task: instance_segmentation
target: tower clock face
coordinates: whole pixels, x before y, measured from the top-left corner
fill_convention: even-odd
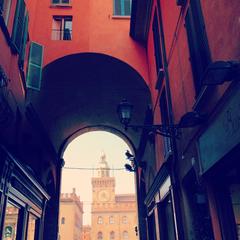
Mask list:
[[[108,191],[104,190],[100,190],[98,193],[98,197],[99,201],[106,202],[104,201],[109,201],[110,197],[110,195]]]

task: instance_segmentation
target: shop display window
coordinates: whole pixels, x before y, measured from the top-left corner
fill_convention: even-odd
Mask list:
[[[16,240],[17,238],[17,232],[20,215],[20,208],[10,202],[7,202],[7,204],[5,214],[4,226],[3,231],[3,235],[2,239],[5,240]]]

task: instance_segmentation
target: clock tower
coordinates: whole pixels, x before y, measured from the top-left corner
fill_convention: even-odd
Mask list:
[[[93,177],[92,180],[92,187],[93,205],[98,204],[98,206],[102,204],[100,203],[114,202],[115,200],[115,178],[110,176],[110,169],[106,160],[106,155],[103,153],[100,158],[100,160],[97,167],[97,176]]]

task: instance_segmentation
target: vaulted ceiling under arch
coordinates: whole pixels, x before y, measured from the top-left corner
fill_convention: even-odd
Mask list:
[[[42,84],[40,91],[30,90],[28,94],[28,99],[33,105],[37,113],[57,152],[59,151],[64,141],[75,133],[80,129],[89,128],[102,128],[107,127],[122,133],[137,147],[140,133],[129,130],[125,133],[123,127],[120,123],[116,111],[117,105],[122,99],[126,99],[134,105],[134,110],[133,123],[143,124],[145,115],[145,111],[151,102],[150,92],[143,78],[129,65],[117,59],[107,55],[92,53],[81,53],[63,57],[47,65],[43,70]]]

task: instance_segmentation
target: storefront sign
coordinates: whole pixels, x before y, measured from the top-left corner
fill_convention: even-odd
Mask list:
[[[220,113],[218,114],[213,122],[208,128],[201,136],[199,139],[199,146],[201,162],[202,173],[206,172],[210,168],[217,162],[226,154],[238,144],[240,143],[240,85],[239,83],[235,90],[234,94],[222,109]]]

